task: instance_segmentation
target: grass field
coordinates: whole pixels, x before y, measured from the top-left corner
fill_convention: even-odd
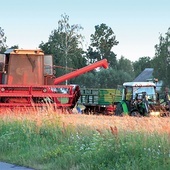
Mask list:
[[[148,117],[132,117],[126,116],[124,117],[112,116],[73,114],[63,114],[59,111],[56,113],[50,110],[45,110],[36,112],[31,111],[21,112],[13,112],[9,111],[5,113],[0,113],[0,161],[4,161],[43,170],[55,170],[99,170],[97,169],[106,170],[146,170],[163,170],[169,170],[170,164],[170,118]]]

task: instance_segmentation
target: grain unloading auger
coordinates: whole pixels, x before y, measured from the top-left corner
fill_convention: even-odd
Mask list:
[[[14,49],[8,49],[4,54],[0,54],[0,108],[18,108],[37,107],[41,107],[49,105],[55,108],[72,109],[77,102],[80,95],[80,90],[78,85],[58,85],[60,83],[90,71],[98,67],[102,67],[107,68],[108,64],[106,59],[97,62],[67,74],[60,77],[56,78],[53,73],[53,60],[51,55],[44,55],[43,51],[39,49],[34,50]]]

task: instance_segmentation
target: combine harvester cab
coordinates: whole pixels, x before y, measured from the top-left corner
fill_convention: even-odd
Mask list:
[[[161,105],[159,99],[159,95],[156,91],[156,86],[154,83],[150,82],[127,82],[123,84],[123,88],[122,99],[121,101],[117,103],[116,108],[115,115],[121,115],[140,116],[168,116],[169,114],[169,109],[167,109],[165,105]]]
[[[98,67],[102,67],[107,68],[108,64],[106,58],[93,64],[89,65],[77,70],[57,78],[54,75],[53,63],[53,59],[51,55],[45,55],[41,49],[32,50],[16,49],[8,49],[4,54],[0,54],[0,108],[32,108],[52,106],[53,108],[60,109],[65,109],[69,110],[73,108],[76,104],[80,96],[80,90],[78,85],[58,85],[65,81],[90,71]]]

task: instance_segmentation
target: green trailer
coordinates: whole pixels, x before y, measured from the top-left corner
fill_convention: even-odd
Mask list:
[[[81,95],[79,99],[78,104],[84,105],[85,106],[84,113],[91,114],[114,114],[115,106],[116,103],[121,100],[121,90],[117,89],[105,89],[87,88],[81,88],[80,91],[81,91]]]

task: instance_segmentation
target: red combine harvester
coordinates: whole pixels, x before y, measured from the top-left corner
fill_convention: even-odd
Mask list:
[[[32,50],[16,49],[8,49],[4,54],[0,54],[0,108],[34,108],[41,107],[49,105],[55,108],[60,109],[66,109],[70,110],[75,106],[80,96],[80,90],[78,85],[58,85],[65,81],[78,76],[94,69],[98,67],[102,67],[107,68],[108,64],[106,58],[93,64],[89,65],[60,77],[56,78],[53,73],[53,59],[51,55],[45,55],[41,49]]]

